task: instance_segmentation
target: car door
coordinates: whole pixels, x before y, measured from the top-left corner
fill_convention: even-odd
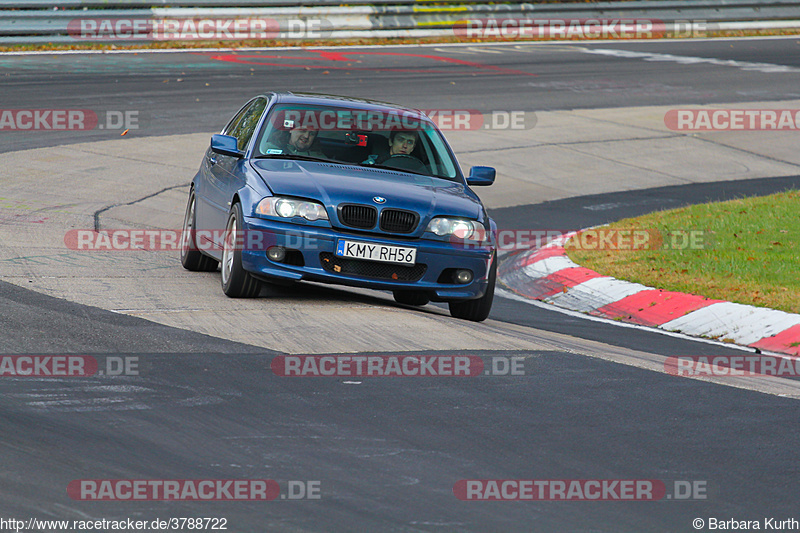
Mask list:
[[[205,195],[208,204],[207,217],[205,221],[208,226],[204,228],[213,230],[213,235],[221,236],[226,224],[230,208],[230,203],[236,191],[244,185],[244,175],[242,169],[243,159],[235,157],[218,154],[209,149],[206,155],[206,160],[208,167],[208,177]],[[238,150],[245,152],[268,102],[264,97],[259,97],[248,103],[226,127],[222,134],[236,137]],[[222,242],[216,243],[220,251]]]
[[[224,206],[227,201],[222,194],[220,178],[221,173],[216,168],[221,156],[212,151],[209,145],[206,151],[201,167],[202,180],[198,180],[196,187],[197,208],[196,215],[196,225],[198,230],[220,230],[219,221],[222,217],[227,215],[227,210]],[[220,133],[228,135],[241,120],[244,114],[252,103],[248,103],[240,109],[223,129]]]

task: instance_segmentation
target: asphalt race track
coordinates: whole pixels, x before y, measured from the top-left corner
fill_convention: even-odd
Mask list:
[[[800,109],[800,39],[524,44],[218,52],[0,55],[1,109],[92,109],[103,126],[83,131],[0,131],[0,355],[87,355],[96,359],[102,372],[85,378],[0,377],[0,518],[153,520],[186,517],[225,517],[229,531],[697,531],[718,520],[798,519],[800,455],[800,389],[795,379],[690,379],[667,374],[664,363],[669,356],[747,354],[733,347],[573,316],[498,294],[489,320],[478,325],[454,320],[437,304],[416,309],[395,304],[388,294],[307,284],[266,290],[248,302],[227,300],[219,289],[219,275],[183,272],[175,253],[77,254],[64,249],[63,235],[68,229],[100,227],[176,227],[182,220],[187,188],[209,139],[250,96],[267,90],[298,90],[377,99],[425,109],[525,112],[532,120],[524,131],[445,131],[464,167],[482,163],[498,167],[498,184],[479,192],[502,230],[577,229],[661,209],[800,187],[797,132],[723,132],[704,136],[670,131],[663,124],[665,110],[687,107]],[[280,378],[271,369],[275,358],[288,354],[456,355],[481,358],[486,367],[518,357],[523,374],[404,378]],[[669,494],[658,501],[461,501],[453,491],[459,480],[660,480]],[[67,493],[71,481],[72,480],[276,480],[282,495],[273,501],[81,501]],[[292,499],[290,486],[319,486],[318,497]],[[689,482],[703,489],[685,499],[674,488]],[[135,371],[114,375],[119,361],[135,364]],[[127,112],[134,122],[115,122]]]

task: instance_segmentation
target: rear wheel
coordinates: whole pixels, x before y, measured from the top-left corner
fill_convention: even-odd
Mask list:
[[[237,202],[232,209],[227,222],[224,242],[222,264],[221,268],[222,274],[221,278],[223,291],[228,297],[241,298],[255,297],[259,294],[261,287],[260,281],[256,279],[242,267],[241,252],[241,240],[243,215],[241,205]]]
[[[396,302],[402,304],[416,306],[423,306],[430,302],[430,299],[426,293],[421,291],[394,291],[393,295]]]
[[[215,271],[218,266],[218,261],[210,257],[205,255],[199,251],[195,240],[196,218],[196,200],[193,188],[190,192],[186,210],[181,238],[180,256],[182,265],[185,269],[192,271]]]
[[[486,291],[481,298],[464,301],[455,301],[449,302],[449,309],[452,317],[479,322],[485,320],[488,316],[492,307],[497,271],[497,258],[495,254],[493,258],[488,280]]]

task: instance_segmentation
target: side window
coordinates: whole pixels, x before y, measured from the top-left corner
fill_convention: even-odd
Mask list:
[[[237,145],[240,150],[244,150],[249,142],[267,105],[266,99],[262,98],[258,98],[246,109],[233,122],[231,130],[226,134],[236,137],[238,141]]]
[[[233,135],[232,132],[238,125],[244,115],[253,104],[253,103],[246,105],[242,108],[239,111],[229,123],[225,127],[222,132],[222,134],[227,135]]]

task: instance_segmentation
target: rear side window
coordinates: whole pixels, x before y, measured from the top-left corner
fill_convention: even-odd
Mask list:
[[[226,130],[226,134],[237,138],[237,146],[239,150],[245,150],[250,140],[267,105],[267,100],[263,98],[257,98],[246,108],[239,113]]]
[[[243,116],[252,104],[248,103],[240,109],[238,113],[230,121],[224,128],[221,133],[225,135],[232,135],[231,131],[232,132],[237,126],[240,122]]]

